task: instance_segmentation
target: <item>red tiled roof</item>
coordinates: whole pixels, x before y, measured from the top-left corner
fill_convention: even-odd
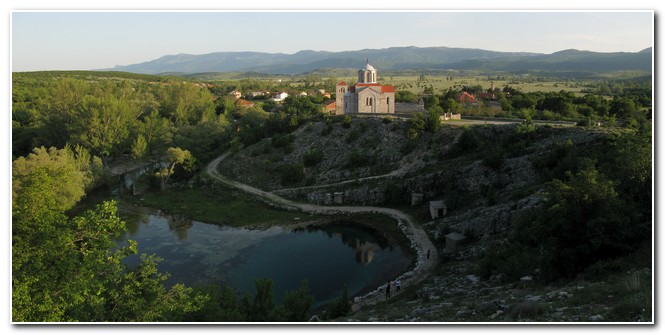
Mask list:
[[[336,84],[337,85],[348,85],[343,81],[341,81]]]
[[[462,92],[459,97],[459,101],[464,103],[465,102],[470,102],[472,103],[476,101],[476,98],[472,95],[466,92]]]
[[[333,101],[332,102],[326,105],[325,108],[326,110],[335,109],[336,107],[336,103],[337,102]]]
[[[382,93],[394,93],[395,91],[395,90],[394,86],[388,85],[384,86],[382,86]]]
[[[243,99],[239,99],[235,103],[243,106],[254,106],[254,103]]]
[[[396,91],[395,90],[394,86],[388,85],[384,85],[386,86],[376,83],[360,83],[353,86],[351,87],[351,91],[355,93],[355,87],[380,87],[382,93],[390,93],[390,92],[394,93]]]

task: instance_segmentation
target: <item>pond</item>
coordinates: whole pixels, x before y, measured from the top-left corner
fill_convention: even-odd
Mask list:
[[[275,226],[260,230],[216,225],[189,220],[156,212],[122,215],[127,223],[127,232],[121,240],[133,239],[138,242],[139,253],[155,254],[163,259],[158,270],[172,274],[166,284],[184,283],[189,286],[200,284],[227,284],[241,294],[255,295],[255,280],[262,278],[273,279],[275,303],[280,303],[284,292],[297,289],[303,280],[307,278],[309,287],[315,299],[315,307],[331,302],[340,296],[342,290],[345,285],[352,296],[372,290],[397,276],[408,269],[411,260],[401,247],[389,244],[386,238],[376,231],[358,224],[350,219],[322,225],[310,225],[304,228],[295,225]],[[137,265],[139,260],[137,254],[126,259],[127,265]]]

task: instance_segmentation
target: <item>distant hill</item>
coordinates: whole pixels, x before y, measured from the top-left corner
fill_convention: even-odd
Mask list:
[[[304,50],[294,54],[249,52],[220,52],[201,55],[180,54],[164,56],[154,60],[136,64],[115,67],[107,70],[149,74],[172,73],[241,72],[253,72],[271,74],[299,74],[325,68],[362,68],[368,58],[372,65],[383,70],[426,69],[444,69],[510,71],[544,70],[549,71],[588,71],[592,72],[630,70],[651,71],[651,47],[636,53],[603,53],[574,50],[566,50],[550,54],[515,52],[500,52],[478,49],[438,47],[421,48],[417,47],[395,47],[383,49],[367,49],[352,51],[335,52]]]
[[[547,55],[540,55],[528,57],[511,57],[489,60],[467,60],[454,65],[455,69],[468,70],[517,71],[555,71],[600,72],[635,70],[645,71],[650,72],[652,68],[652,58],[651,47],[640,52],[630,53],[623,52],[607,53],[603,53],[570,49],[557,52]]]

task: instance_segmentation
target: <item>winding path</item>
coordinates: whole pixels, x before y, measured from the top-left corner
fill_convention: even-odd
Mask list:
[[[403,274],[394,280],[400,279],[403,286],[413,285],[425,279],[428,273],[434,269],[438,259],[438,252],[424,230],[415,224],[410,216],[396,209],[367,206],[325,206],[295,202],[266,191],[229,179],[218,172],[217,167],[220,162],[230,156],[230,151],[213,160],[207,167],[206,172],[213,178],[223,183],[248,193],[256,195],[284,208],[298,210],[309,213],[316,214],[365,213],[378,213],[387,215],[397,220],[399,226],[411,242],[411,247],[416,251],[417,255],[415,268]],[[354,298],[353,310],[355,311],[366,305],[371,305],[379,301],[385,300],[382,289],[378,288],[362,296]],[[429,250],[430,256],[426,257]]]

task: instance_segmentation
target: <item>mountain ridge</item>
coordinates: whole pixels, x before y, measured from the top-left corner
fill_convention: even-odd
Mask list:
[[[192,73],[245,71],[272,74],[300,74],[323,68],[362,68],[368,59],[375,67],[385,70],[426,69],[440,69],[445,68],[462,70],[519,71],[541,70],[562,71],[588,71],[595,72],[625,70],[637,70],[650,71],[652,66],[652,46],[637,52],[616,52],[606,53],[572,49],[561,50],[550,54],[523,52],[503,52],[472,48],[428,47],[407,46],[376,49],[367,49],[335,52],[329,51],[301,50],[292,54],[249,51],[217,52],[197,55],[183,53],[172,55],[165,55],[153,60],[129,65],[117,65],[113,68],[104,70],[154,74],[170,72]]]

